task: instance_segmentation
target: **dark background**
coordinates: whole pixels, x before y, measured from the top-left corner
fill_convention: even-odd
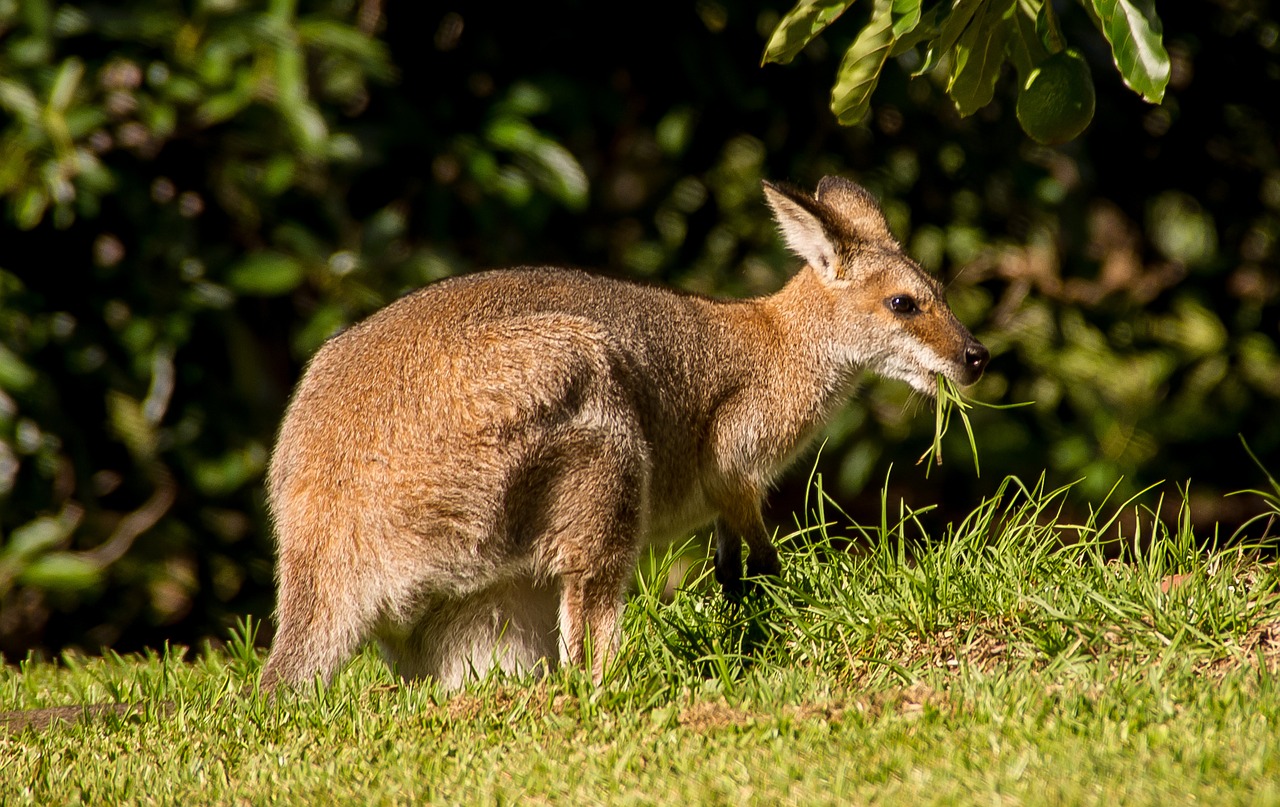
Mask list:
[[[932,439],[932,407],[901,384],[870,380],[832,426],[818,466],[826,488],[854,517],[877,520],[882,483],[915,507],[941,505],[925,522],[934,534],[992,493],[1005,475],[1074,486],[1069,508],[1112,508],[1142,487],[1166,482],[1141,500],[1152,509],[1176,507],[1187,482],[1198,538],[1224,539],[1261,508],[1256,497],[1223,494],[1267,484],[1236,436],[1241,434],[1272,473],[1280,469],[1280,156],[1280,20],[1267,2],[1165,3],[1159,7],[1174,68],[1165,102],[1151,107],[1123,86],[1104,42],[1078,5],[1057,3],[1068,39],[1089,58],[1098,92],[1096,120],[1080,140],[1053,149],[1024,137],[1013,114],[1016,85],[1008,70],[992,104],[966,120],[956,115],[939,74],[910,79],[910,56],[888,63],[865,125],[840,128],[826,106],[837,63],[868,12],[859,4],[788,66],[759,67],[761,52],[786,3],[727,0],[600,5],[583,2],[455,5],[364,2],[236,3],[129,2],[0,4],[0,531],[0,651],[12,662],[32,651],[128,649],[221,638],[239,615],[271,613],[271,541],[260,483],[277,421],[305,360],[330,333],[412,288],[450,274],[512,264],[564,263],[725,296],[773,291],[797,265],[777,240],[758,188],[763,177],[811,186],[825,173],[851,176],[877,193],[908,251],[947,280],[954,309],[995,354],[975,397],[990,402],[1035,401],[1023,410],[975,412],[983,475],[976,477],[962,435],[948,436],[945,464],[928,475],[914,463]],[[787,528],[808,479],[806,458],[772,495],[768,518]]]

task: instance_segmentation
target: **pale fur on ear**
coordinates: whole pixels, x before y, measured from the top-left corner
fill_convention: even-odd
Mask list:
[[[839,259],[826,223],[817,205],[801,191],[787,189],[766,181],[763,183],[765,196],[787,246],[826,279],[834,279],[838,273]]]
[[[885,241],[894,242],[886,219],[877,200],[869,191],[853,182],[838,176],[825,176],[818,184],[815,195],[816,202],[831,211],[839,222],[843,232],[856,241],[877,242]]]

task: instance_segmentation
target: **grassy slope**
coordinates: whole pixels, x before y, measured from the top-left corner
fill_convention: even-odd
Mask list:
[[[791,536],[786,579],[736,611],[725,607],[703,581],[664,603],[650,584],[631,601],[623,660],[599,690],[571,671],[541,682],[488,681],[447,699],[425,685],[400,686],[371,652],[356,660],[329,690],[270,701],[238,693],[256,674],[261,658],[244,642],[190,664],[168,657],[25,665],[0,671],[0,710],[112,701],[145,703],[144,713],[0,736],[0,803],[133,800],[175,802],[391,802],[842,803],[880,801],[935,803],[1280,803],[1280,683],[1280,572],[1240,551],[1201,554],[1184,526],[1143,538],[1141,552],[1097,544],[1105,520],[1068,528],[1055,516],[1063,492],[1028,491],[1013,482],[944,536],[905,548],[916,527],[911,513],[886,513],[882,524],[862,531],[873,551],[848,553],[819,526]],[[817,496],[814,520],[826,520]]]

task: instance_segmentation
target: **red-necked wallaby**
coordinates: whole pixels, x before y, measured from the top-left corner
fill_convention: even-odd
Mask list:
[[[965,385],[980,377],[989,353],[951,313],[940,285],[902,252],[871,194],[845,179],[826,177],[813,195],[766,182],[764,192],[786,242],[807,264],[778,293],[751,300],[716,300],[554,268],[520,268],[449,279],[410,294],[330,340],[312,359],[288,407],[269,468],[269,500],[278,536],[278,631],[261,681],[265,688],[330,677],[364,639],[375,636],[402,676],[432,676],[450,687],[494,667],[512,672],[585,660],[588,635],[597,679],[618,641],[624,594],[641,550],[717,520],[716,576],[730,594],[741,589],[743,540],[748,575],[777,574],[781,566],[759,510],[763,490],[839,408],[864,367],[932,395],[936,372]]]

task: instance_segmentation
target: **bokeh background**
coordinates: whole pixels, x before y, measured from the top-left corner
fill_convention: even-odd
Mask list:
[[[1081,140],[1053,149],[1026,139],[1013,116],[1014,76],[1006,74],[990,107],[960,120],[935,75],[912,79],[904,64],[888,64],[864,126],[840,128],[826,106],[837,63],[868,11],[859,4],[787,67],[758,65],[787,0],[657,0],[647,3],[422,4],[376,0],[117,0],[101,3],[0,0],[0,651],[8,661],[67,648],[127,650],[223,637],[239,615],[271,613],[272,542],[260,484],[277,422],[306,358],[332,333],[408,290],[451,274],[513,264],[564,263],[724,296],[773,291],[796,266],[776,237],[759,192],[762,177],[812,185],[826,173],[855,177],[882,198],[893,227],[918,261],[947,279],[954,308],[995,354],[975,397],[992,402],[1035,401],[1026,409],[975,412],[983,475],[976,476],[962,436],[948,437],[944,465],[927,474],[914,462],[932,440],[932,408],[900,384],[871,381],[831,427],[818,467],[826,489],[855,517],[877,518],[882,484],[916,508],[938,503],[931,525],[967,512],[1007,474],[1075,486],[1068,505],[1083,511],[1163,481],[1145,502],[1179,502],[1187,482],[1198,536],[1224,538],[1261,508],[1255,497],[1223,494],[1267,484],[1236,435],[1274,472],[1280,472],[1280,14],[1253,0],[1159,4],[1173,69],[1165,102],[1151,107],[1123,86],[1103,41],[1078,5],[1058,3],[1067,37],[1090,60],[1098,92],[1096,120]],[[772,496],[768,518],[786,528],[808,480],[805,459]]]

